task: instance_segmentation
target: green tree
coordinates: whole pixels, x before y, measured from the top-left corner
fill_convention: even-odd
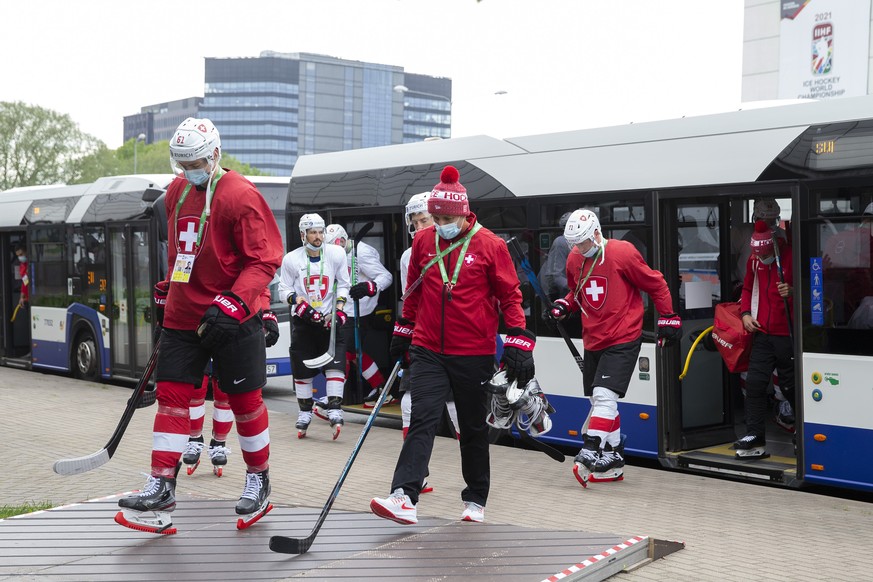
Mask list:
[[[98,152],[103,144],[99,140],[81,131],[76,123],[68,115],[21,102],[0,102],[0,191],[15,187],[57,183],[71,183],[79,179],[82,171],[81,164],[82,160]]]

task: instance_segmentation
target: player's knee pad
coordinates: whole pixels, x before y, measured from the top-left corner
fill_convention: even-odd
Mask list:
[[[593,415],[609,418],[614,418],[618,412],[617,401],[618,403],[618,394],[610,389],[603,387],[595,387],[592,392],[591,401],[594,411]]]
[[[328,396],[327,409],[340,409],[342,404],[342,397],[334,396]]]
[[[298,398],[297,400],[300,411],[308,412],[313,410],[314,399],[311,398],[305,399]]]

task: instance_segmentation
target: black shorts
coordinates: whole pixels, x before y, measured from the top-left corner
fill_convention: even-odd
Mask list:
[[[307,379],[315,377],[322,370],[338,370],[345,373],[346,365],[346,346],[342,332],[338,329],[336,335],[334,356],[333,360],[320,369],[310,369],[304,365],[303,360],[311,359],[322,355],[327,352],[330,336],[330,330],[320,325],[313,325],[309,323],[294,321],[292,317],[291,341],[289,350],[293,377],[301,379]]]
[[[265,338],[261,316],[258,314],[240,325],[238,336],[231,342],[211,350],[203,347],[195,331],[166,329],[162,330],[161,343],[156,372],[157,381],[173,381],[193,384],[199,386],[202,382],[205,368],[211,357],[213,373],[218,376],[220,389],[229,394],[243,393],[262,388],[266,383],[266,355]]]
[[[626,394],[631,378],[637,366],[637,360],[641,348],[642,338],[633,341],[609,347],[599,351],[584,350],[584,367],[583,380],[584,394],[588,397],[592,396],[594,387],[598,386],[608,388],[623,398]]]

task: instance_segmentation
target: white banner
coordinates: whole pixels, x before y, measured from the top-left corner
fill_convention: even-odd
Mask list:
[[[866,95],[868,84],[870,15],[871,0],[781,0],[779,88],[779,99],[822,99]]]

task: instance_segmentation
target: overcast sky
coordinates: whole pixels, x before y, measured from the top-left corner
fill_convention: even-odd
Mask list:
[[[141,106],[203,94],[204,57],[256,57],[263,50],[318,53],[341,58],[402,66],[406,71],[453,79],[453,137],[483,134],[506,137],[670,118],[736,109],[740,106],[743,0],[327,0],[264,0],[187,2],[183,0],[0,0],[0,101],[23,101],[69,114],[81,127],[113,148],[121,145],[123,116],[137,113]]]

